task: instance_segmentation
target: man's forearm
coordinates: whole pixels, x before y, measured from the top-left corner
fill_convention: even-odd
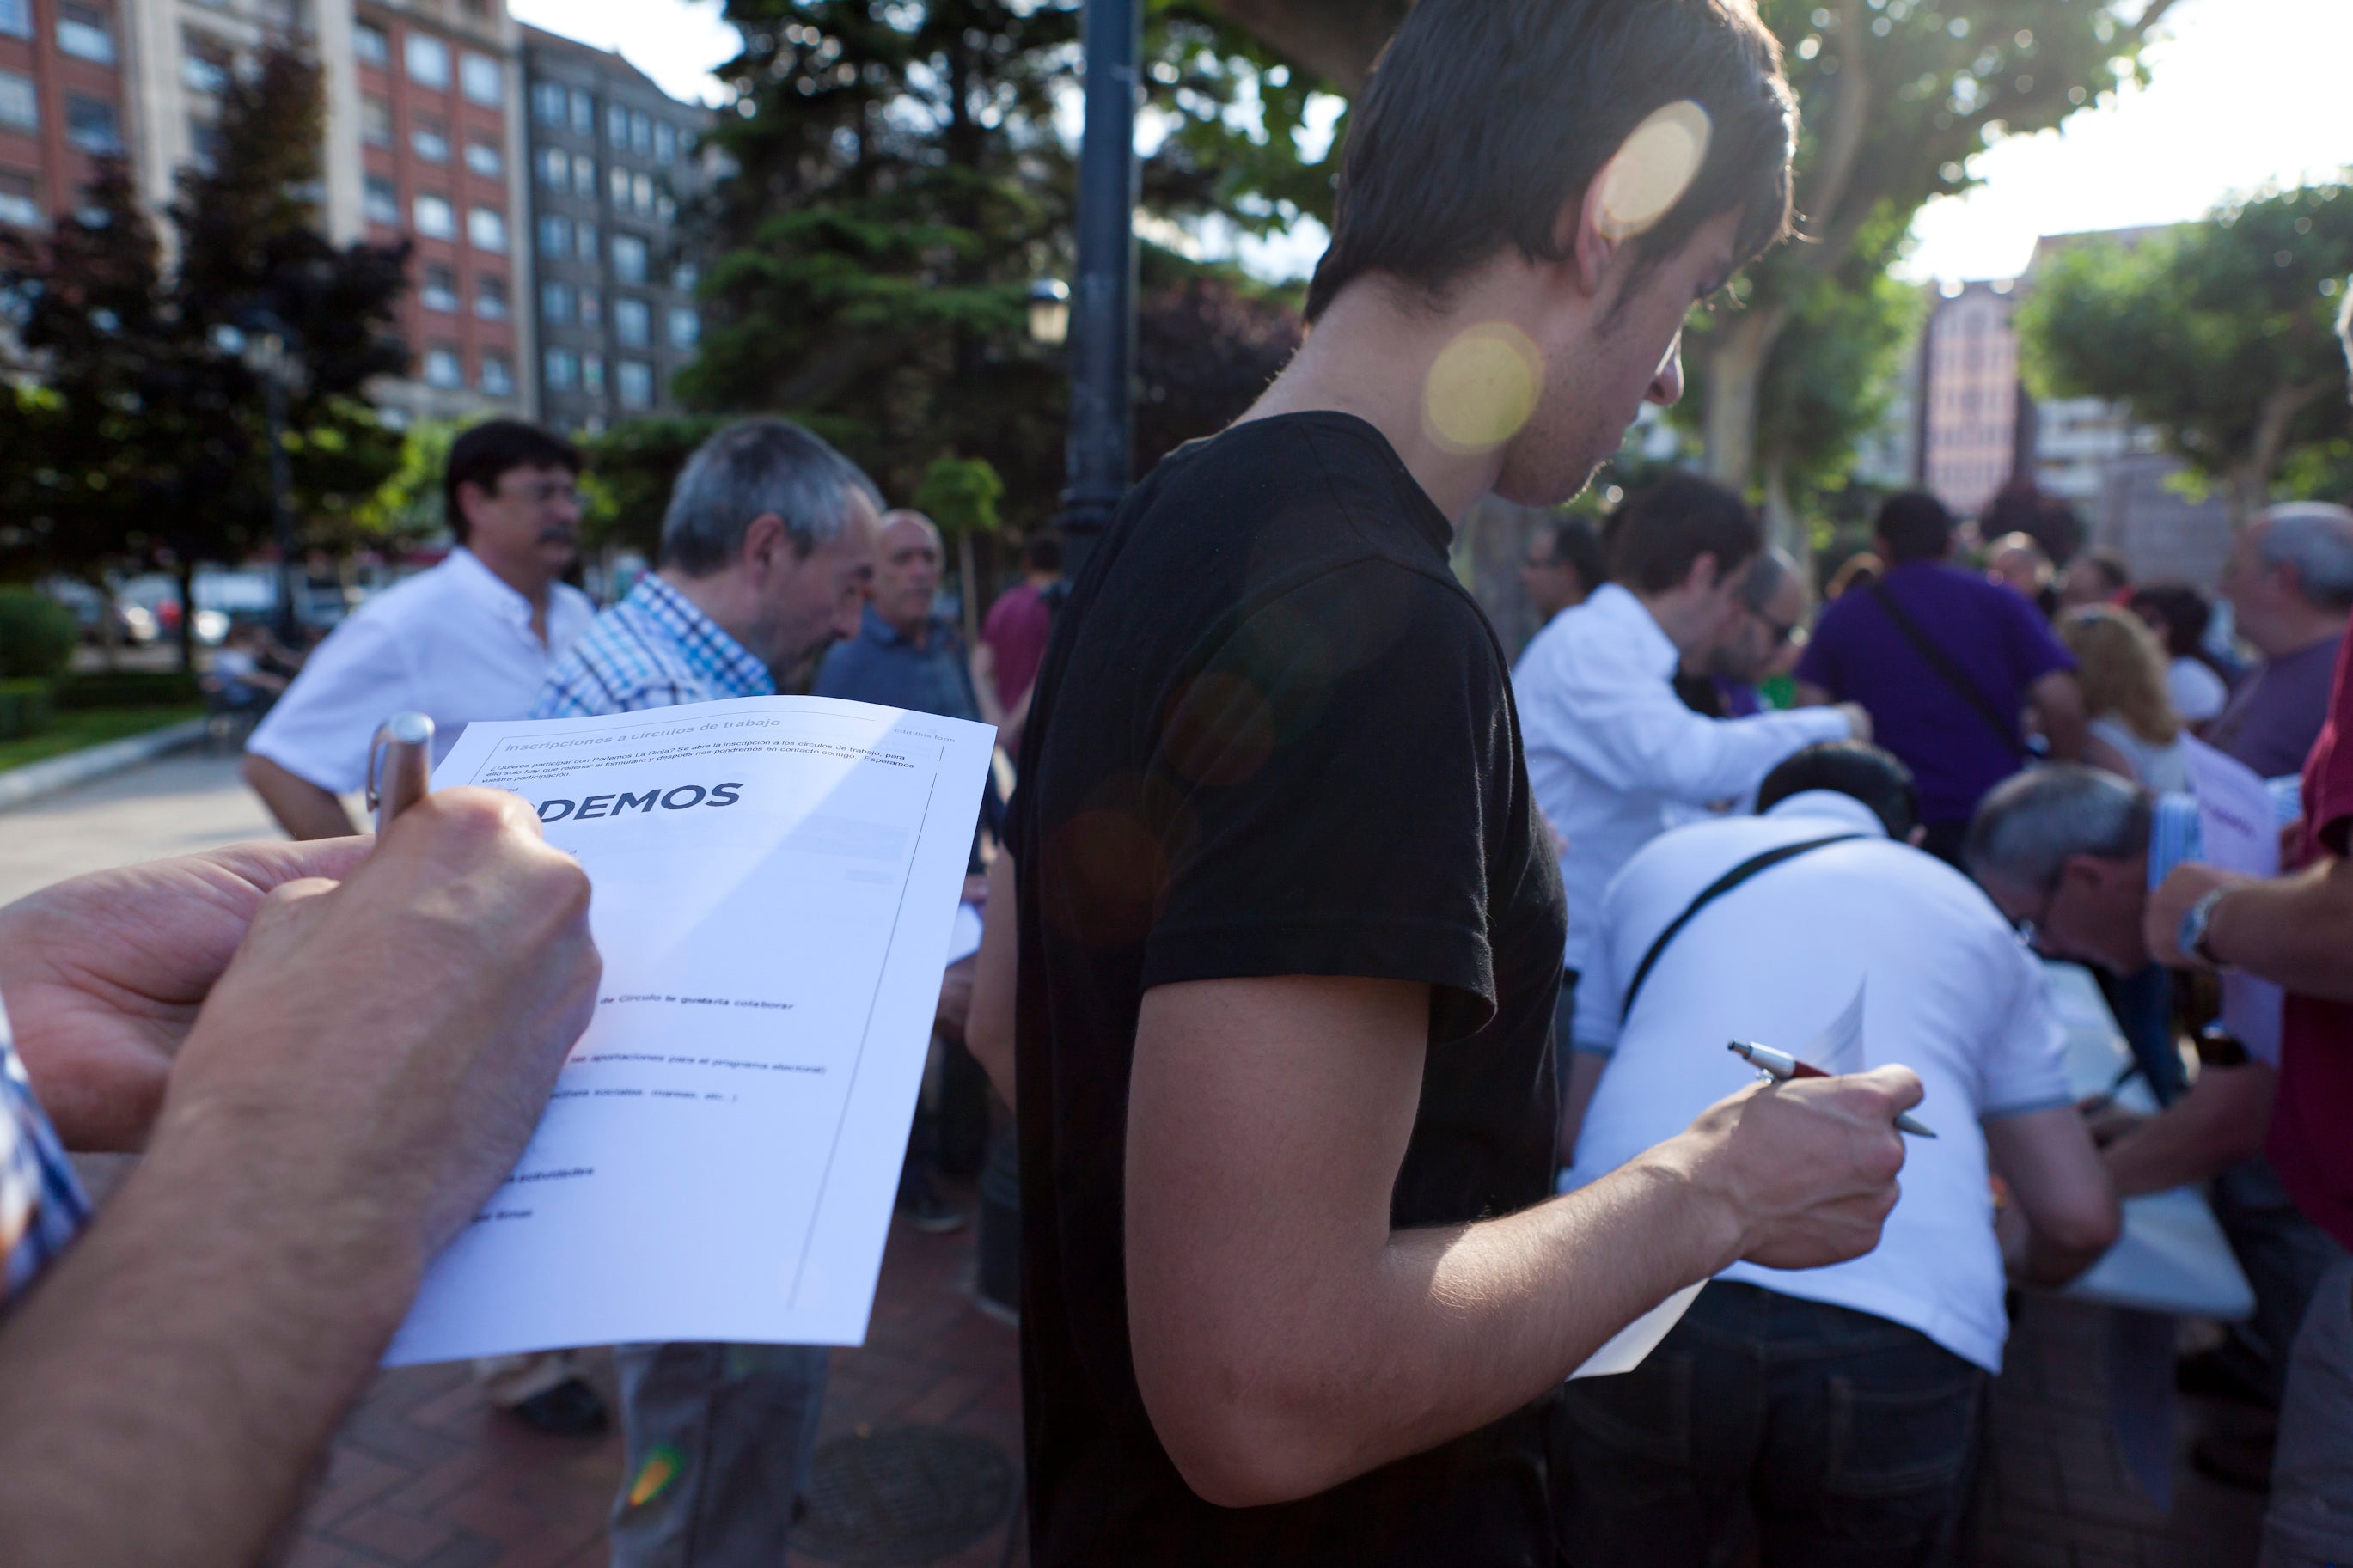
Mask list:
[[[163,1563],[191,1568],[253,1563],[295,1506],[335,1425],[365,1384],[416,1289],[422,1261],[372,1201],[334,1209],[294,1173],[265,1167],[226,1125],[166,1135],[81,1238],[0,1325],[0,1533],[12,1561],[106,1568]]]
[[[2108,1146],[2103,1157],[2119,1197],[2128,1197],[2209,1180],[2225,1167],[2261,1151],[2277,1079],[2272,1069],[2256,1062],[2239,1067],[2207,1069],[2180,1100]]]
[[[2232,889],[2217,903],[2207,931],[2206,947],[2226,963],[2306,996],[2353,1002],[2353,860],[2332,858],[2287,877]]]
[[[359,832],[338,795],[266,757],[248,752],[244,763],[244,777],[290,838],[301,840],[346,837]]]

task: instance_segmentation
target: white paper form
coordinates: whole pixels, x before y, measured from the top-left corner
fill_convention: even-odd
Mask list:
[[[2189,772],[2198,804],[2202,863],[2259,878],[2276,877],[2279,868],[2279,830],[2267,784],[2258,774],[2237,760],[2192,738],[2184,737]],[[2274,1067],[2279,1061],[2284,992],[2275,984],[2243,973],[2227,973],[2222,976],[2221,1026],[2256,1058]]]
[[[592,880],[590,924],[605,965],[597,1005],[514,1173],[432,1267],[387,1364],[631,1341],[858,1344],[863,1338],[993,741],[990,727],[870,705],[814,698],[755,698],[603,718],[471,724],[436,773],[436,787],[475,784],[517,792],[538,810],[550,843],[576,856]]]

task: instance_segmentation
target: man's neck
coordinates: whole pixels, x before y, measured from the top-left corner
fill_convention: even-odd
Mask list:
[[[1458,523],[1473,504],[1492,489],[1503,465],[1500,448],[1464,454],[1438,444],[1424,421],[1424,388],[1438,354],[1467,326],[1494,316],[1478,310],[1476,300],[1465,299],[1441,313],[1410,308],[1394,286],[1370,279],[1345,288],[1327,308],[1290,364],[1243,417],[1243,421],[1314,411],[1338,412],[1360,417],[1382,433],[1417,483],[1451,522]]]
[[[884,623],[905,641],[919,649],[926,648],[932,627],[931,618],[927,616],[910,622],[902,622],[886,619]]]
[[[1711,674],[1715,650],[1708,646],[1712,626],[1704,623],[1713,618],[1712,607],[1695,601],[1686,590],[1679,589],[1663,594],[1649,595],[1629,590],[1681,654],[1681,667],[1694,674]]]
[[[2267,660],[2276,661],[2341,637],[2348,628],[2348,617],[2320,609],[2296,607],[2284,614],[2278,625],[2267,628],[2261,640],[2251,637]]]
[[[533,607],[534,627],[544,636],[544,617],[556,577],[534,556],[513,559],[486,554],[470,546],[465,546],[487,570],[526,599]]]
[[[757,594],[741,571],[730,568],[702,577],[690,576],[672,565],[658,569],[656,575],[742,647],[757,654],[764,629],[760,621]]]

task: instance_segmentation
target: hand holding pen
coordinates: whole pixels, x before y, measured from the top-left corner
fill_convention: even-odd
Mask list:
[[[1767,1076],[1778,1081],[1809,1078],[1827,1078],[1832,1076],[1823,1069],[1782,1052],[1752,1042],[1728,1041],[1728,1049],[1753,1064]],[[1937,1136],[1933,1131],[1908,1113],[1898,1113],[1894,1124],[1899,1131],[1916,1136],[1934,1139]]]

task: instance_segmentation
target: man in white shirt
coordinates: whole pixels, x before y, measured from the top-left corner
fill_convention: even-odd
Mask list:
[[[371,599],[328,637],[248,742],[245,777],[289,835],[298,839],[336,837],[357,831],[338,796],[364,787],[370,742],[380,722],[396,711],[419,710],[435,720],[437,763],[471,721],[525,717],[552,665],[595,616],[586,595],[558,581],[578,553],[580,454],[566,439],[526,423],[501,419],[473,426],[454,440],[444,475],[447,519],[459,542],[442,563]]]
[[[1559,1018],[1572,1016],[1575,986],[1598,935],[1594,911],[1609,881],[1638,849],[1673,825],[1672,811],[1745,797],[1775,763],[1809,742],[1870,736],[1869,719],[1856,704],[1717,721],[1694,712],[1675,695],[1672,679],[1686,657],[1700,666],[1754,614],[1737,592],[1763,542],[1754,515],[1736,494],[1694,476],[1675,476],[1632,498],[1612,521],[1609,532],[1610,582],[1553,620],[1525,649],[1512,677],[1531,784],[1537,804],[1565,844],[1559,862],[1569,915]],[[1597,1069],[1570,1057],[1560,1065],[1564,1100],[1572,1120],[1588,1094]],[[1556,1033],[1556,1048],[1569,1050],[1566,1030]]]
[[[1879,749],[1846,743],[1810,746],[1774,769],[1758,791],[1762,816],[1693,825],[1664,837],[1632,858],[1605,896],[1576,1009],[1579,1042],[1612,1051],[1562,1184],[1570,1191],[1613,1171],[1692,1112],[1754,1075],[1724,1042],[1753,1040],[1839,1072],[1900,1061],[1926,1086],[1916,1113],[1938,1136],[1912,1139],[1902,1192],[1875,1251],[1850,1262],[1796,1273],[1736,1263],[1704,1288],[1683,1320],[1633,1373],[1569,1384],[1556,1426],[1553,1474],[1561,1552],[1570,1563],[1711,1564],[1752,1513],[1764,1565],[1928,1562],[1959,1522],[1978,1395],[2001,1362],[2005,1273],[2044,1285],[2063,1282],[2094,1262],[2118,1233],[2119,1205],[2068,1089],[2063,1039],[2038,964],[1968,879],[1907,843],[1917,826],[1914,790],[1904,764]],[[2003,1174],[2013,1202],[1997,1219],[1988,1166]],[[1703,902],[1702,893],[1752,864],[1759,868]]]

